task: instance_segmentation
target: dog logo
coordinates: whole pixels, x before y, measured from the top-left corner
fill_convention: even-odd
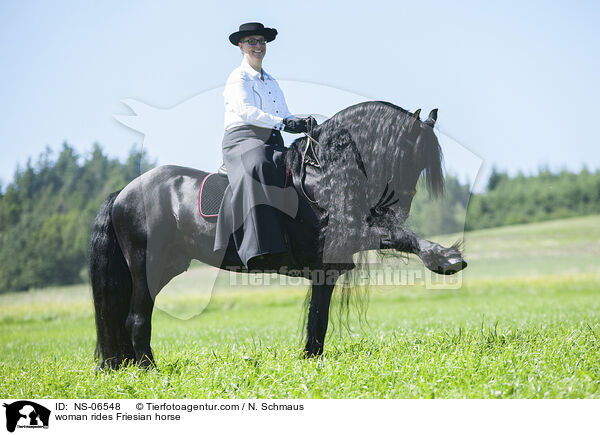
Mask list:
[[[51,411],[48,409],[34,402],[24,400],[2,405],[6,408],[6,427],[9,432],[14,432],[16,428],[48,428],[50,415]]]

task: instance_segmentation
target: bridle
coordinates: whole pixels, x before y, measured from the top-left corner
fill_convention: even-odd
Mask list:
[[[303,176],[305,172],[306,165],[312,166],[318,169],[322,170],[322,166],[317,156],[315,149],[312,144],[314,142],[317,146],[321,147],[321,144],[307,132],[303,132],[306,138],[306,145],[302,153],[302,160],[299,174],[300,178],[298,183],[301,191],[305,198],[312,204],[318,204],[318,201],[311,199],[305,191],[304,187]],[[396,192],[397,195],[414,197],[416,193],[416,189],[412,189],[410,190],[405,190]],[[416,140],[405,139],[412,147],[416,146]],[[313,160],[306,157],[310,148]],[[391,178],[388,182],[388,185],[391,181]]]
[[[321,167],[320,161],[319,161],[315,150],[311,143],[313,142],[319,146],[322,145],[306,132],[303,134],[305,134],[307,141],[305,148],[302,154],[303,162],[301,163],[310,165],[320,169]],[[313,158],[314,156],[314,161],[310,160],[305,157],[310,147],[312,154]]]
[[[312,143],[313,142],[319,146],[322,145],[312,137],[308,132],[304,132],[306,139],[306,145],[302,154],[302,160],[299,177],[300,176],[299,184],[301,191],[306,199],[313,204],[317,204],[317,201],[311,199],[306,193],[304,188],[303,175],[305,171],[305,165],[309,165],[322,170],[322,167]],[[310,147],[314,161],[307,158],[306,156]]]

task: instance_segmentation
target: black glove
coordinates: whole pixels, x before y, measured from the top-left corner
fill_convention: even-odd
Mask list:
[[[303,118],[292,116],[283,120],[284,126],[284,131],[290,133],[298,133],[309,132],[313,128],[317,126],[316,120],[311,116]]]
[[[314,128],[318,126],[316,119],[311,116],[305,118],[307,126],[307,128],[306,132],[309,132]]]

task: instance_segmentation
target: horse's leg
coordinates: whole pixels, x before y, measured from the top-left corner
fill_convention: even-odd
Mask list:
[[[102,206],[95,220],[90,247],[90,277],[94,302],[97,337],[96,353],[100,360],[98,369],[102,370],[108,368],[118,369],[123,363],[133,360],[135,356],[129,334],[126,327],[126,322],[129,311],[132,292],[131,274],[128,265],[116,236],[114,224],[111,214],[117,194],[116,192],[109,196]]]
[[[417,254],[421,259],[426,267],[437,274],[448,275],[454,274],[466,268],[468,263],[462,258],[462,254],[458,243],[448,248],[444,247],[440,244],[423,239],[419,239],[419,249]]]
[[[307,325],[307,339],[305,347],[305,356],[309,357],[321,355],[323,352],[325,336],[327,331],[329,314],[330,302],[336,279],[331,279],[324,282],[313,282],[311,293],[311,297]],[[314,278],[318,278],[316,275]]]
[[[405,228],[400,228],[381,242],[381,248],[387,249],[391,248],[399,251],[412,253],[418,256],[426,267],[435,273],[448,275],[456,273],[466,268],[467,264],[463,258],[458,244],[446,248],[439,244],[422,238]]]
[[[148,287],[146,275],[145,252],[140,250],[134,255],[135,265],[131,266],[133,290],[129,314],[126,322],[126,326],[131,338],[136,359],[136,363],[140,365],[140,367],[147,368],[154,366],[154,361],[150,345],[151,337],[151,319],[154,303]]]
[[[151,318],[154,301],[149,289],[147,264],[148,252],[148,235],[152,233],[148,226],[148,221],[144,198],[144,189],[141,182],[133,182],[120,193],[115,202],[113,209],[113,219],[115,223],[115,231],[118,237],[120,246],[129,267],[131,278],[131,293],[129,298],[128,311],[125,322],[125,329],[133,349],[136,363],[145,368],[155,365],[150,347],[151,329]]]

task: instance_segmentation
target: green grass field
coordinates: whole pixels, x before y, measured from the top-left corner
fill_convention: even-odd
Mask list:
[[[0,398],[459,398],[600,398],[600,216],[580,218],[473,232],[466,236],[466,258],[470,263],[459,290],[431,290],[421,285],[376,287],[371,290],[366,322],[351,314],[348,331],[337,315],[337,306],[333,306],[333,324],[328,335],[325,355],[318,359],[301,359],[304,286],[232,287],[223,284],[210,301],[202,282],[207,280],[207,268],[196,267],[180,277],[158,298],[153,321],[153,344],[158,370],[145,371],[132,367],[116,372],[96,373],[93,352],[95,333],[89,287],[75,286],[0,295]],[[405,267],[417,267],[413,257]],[[456,235],[439,239],[452,242]],[[204,308],[202,314],[183,320]]]

